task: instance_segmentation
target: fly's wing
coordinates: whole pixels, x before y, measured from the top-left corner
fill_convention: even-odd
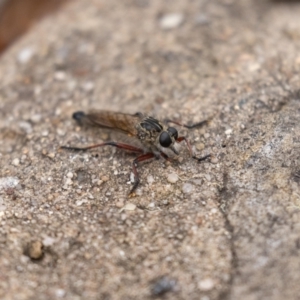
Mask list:
[[[80,123],[95,126],[102,128],[110,129],[119,131],[131,136],[136,136],[137,134],[136,124],[142,120],[143,116],[141,113],[138,113],[133,115],[101,110],[92,110],[86,113],[82,112],[75,112],[72,117]]]

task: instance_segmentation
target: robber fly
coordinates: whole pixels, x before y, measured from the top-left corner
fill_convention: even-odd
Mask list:
[[[139,140],[140,147],[124,143],[112,141],[105,142],[81,148],[64,146],[60,147],[63,149],[79,151],[84,151],[98,147],[107,146],[111,146],[137,153],[139,156],[133,160],[132,169],[134,176],[134,182],[129,194],[130,195],[135,191],[140,181],[137,169],[138,163],[152,158],[160,158],[169,159],[166,149],[170,149],[174,154],[179,155],[178,151],[175,146],[178,143],[185,141],[192,158],[198,161],[202,161],[210,157],[210,155],[198,158],[193,154],[191,146],[188,140],[183,136],[179,136],[176,128],[167,126],[168,123],[172,123],[189,128],[199,127],[207,123],[207,120],[193,125],[185,125],[175,121],[167,120],[163,123],[156,119],[150,116],[146,116],[141,113],[132,114],[127,114],[109,111],[99,110],[93,110],[86,113],[81,111],[73,113],[73,117],[80,125],[84,124],[118,131]]]

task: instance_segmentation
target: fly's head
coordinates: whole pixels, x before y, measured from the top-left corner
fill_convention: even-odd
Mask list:
[[[143,144],[147,147],[153,149],[153,147],[158,148],[166,148],[170,149],[177,155],[180,153],[175,149],[174,144],[178,137],[178,131],[173,127],[169,127],[167,128],[159,122],[159,121],[152,117],[145,117],[138,125],[138,137]]]
[[[159,138],[159,143],[163,148],[167,148],[171,149],[177,156],[179,154],[177,150],[175,149],[174,144],[178,137],[178,132],[176,128],[172,127],[168,127],[168,128],[160,133]]]

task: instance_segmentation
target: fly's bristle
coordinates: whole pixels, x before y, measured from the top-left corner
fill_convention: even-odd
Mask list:
[[[77,121],[80,121],[85,115],[85,113],[81,111],[79,111],[74,113],[73,114],[72,116],[73,118],[74,119]]]

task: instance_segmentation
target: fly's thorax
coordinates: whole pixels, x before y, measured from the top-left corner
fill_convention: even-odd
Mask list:
[[[176,128],[172,127],[167,127],[162,124],[156,119],[152,117],[144,117],[136,126],[137,132],[137,136],[144,146],[150,150],[157,149],[163,152],[165,152],[161,150],[169,149],[173,151],[177,155],[179,154],[175,147],[176,141],[178,137],[178,132]]]
[[[152,117],[145,117],[141,122],[137,124],[137,135],[139,139],[144,145],[150,144],[154,145],[156,141],[160,134],[163,130],[164,129],[162,124],[156,119]]]

